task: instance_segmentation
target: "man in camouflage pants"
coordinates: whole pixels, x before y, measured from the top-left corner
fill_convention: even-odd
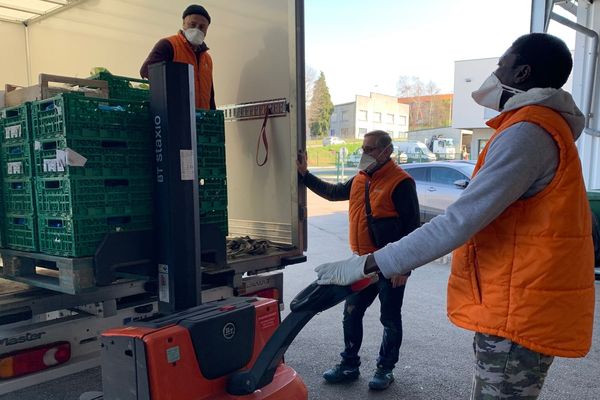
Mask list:
[[[522,399],[536,399],[540,392],[546,375],[555,357],[545,355],[531,351],[516,343],[498,336],[476,333],[473,344],[476,360],[471,399],[480,399],[484,400],[517,398]]]
[[[570,94],[561,89],[572,70],[572,57],[566,44],[550,34],[533,33],[519,37],[499,60],[498,67],[472,96],[479,105],[499,111],[499,115],[486,123],[496,130],[479,156],[472,179],[457,201],[450,205],[444,213],[401,239],[369,255],[354,256],[350,259],[324,264],[316,268],[319,284],[348,285],[378,270],[386,277],[405,273],[440,257],[454,249],[451,274],[448,283],[447,317],[457,326],[474,332],[475,363],[471,399],[537,399],[554,356],[575,358],[584,357],[591,348],[595,298],[591,214],[575,141],[581,134],[585,119]]]

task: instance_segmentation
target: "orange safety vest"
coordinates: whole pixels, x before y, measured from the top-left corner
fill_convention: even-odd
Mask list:
[[[500,133],[514,124],[526,121],[540,126],[552,136],[559,150],[559,162],[554,178],[548,186],[532,197],[514,202],[499,216],[454,253],[451,274],[448,285],[448,315],[450,320],[459,327],[478,332],[507,338],[529,349],[543,354],[566,357],[584,357],[591,347],[595,296],[590,207],[586,195],[578,153],[568,124],[557,112],[549,108],[534,105],[503,113],[487,123],[496,131],[479,157],[474,174],[484,165],[488,147]]]
[[[365,185],[367,180],[370,179],[370,183],[369,198],[373,217],[380,218],[399,216],[394,205],[392,197],[393,192],[397,185],[405,179],[413,179],[393,161],[388,161],[370,177],[364,171],[360,171],[353,180],[350,193],[349,204],[349,240],[352,251],[360,255],[371,253],[378,249],[371,240],[369,233],[366,215],[365,196]]]
[[[181,32],[176,35],[171,36],[166,39],[172,44],[174,54],[173,61],[192,65],[194,69],[195,93],[195,102],[196,108],[203,109],[210,109],[211,92],[213,84],[212,77],[213,64],[211,57],[206,50],[198,56],[182,33]]]

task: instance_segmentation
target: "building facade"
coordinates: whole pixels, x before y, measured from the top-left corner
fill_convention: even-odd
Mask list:
[[[455,62],[454,82],[454,93],[452,113],[452,128],[456,129],[473,131],[469,151],[471,159],[476,159],[487,143],[493,133],[493,129],[489,128],[485,122],[499,114],[497,111],[480,106],[471,98],[471,93],[479,88],[481,85],[497,67],[499,58],[486,58],[482,59],[464,60]],[[562,89],[571,92],[572,86],[572,75]]]
[[[407,138],[407,133],[409,125],[409,106],[406,104],[399,104],[396,97],[371,92],[369,96],[356,95],[355,102],[339,104],[334,106],[334,110],[331,116],[330,125],[330,135],[340,137],[346,139],[362,139],[367,132],[374,130],[382,130],[388,132],[392,138],[396,139]]]

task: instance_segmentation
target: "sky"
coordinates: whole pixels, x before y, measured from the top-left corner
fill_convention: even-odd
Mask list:
[[[370,91],[396,96],[396,85],[399,76],[417,77],[425,83],[432,81],[440,88],[440,93],[453,93],[454,61],[483,58],[500,57],[516,38],[529,32],[531,8],[531,0],[305,0],[305,41],[306,63],[315,70],[324,72],[334,105],[354,101],[356,94],[368,95]],[[560,36],[573,50],[575,42],[575,33],[551,20],[548,32]],[[568,16],[566,12],[555,5],[555,12]]]

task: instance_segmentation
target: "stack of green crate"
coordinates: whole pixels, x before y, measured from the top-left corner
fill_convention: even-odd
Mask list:
[[[0,156],[2,183],[2,197],[3,219],[2,245],[8,248],[29,251],[37,251],[38,247],[36,226],[33,178],[34,174],[32,152],[32,131],[30,109],[30,102],[0,110],[1,151]]]
[[[206,224],[213,223],[218,225],[224,234],[228,235],[227,194],[224,119],[223,111],[216,110],[196,110],[197,147],[200,207],[200,224]]]
[[[132,78],[114,75],[106,71],[102,71],[90,77],[91,79],[107,81],[109,91],[109,95],[111,98],[133,100],[145,101],[149,100],[150,93],[149,88],[149,81],[141,79]]]
[[[148,102],[93,98],[71,93],[63,93],[53,98],[32,103],[32,120],[34,140],[35,190],[37,207],[40,251],[49,254],[71,257],[92,256],[107,233],[117,231],[150,229],[152,225],[153,160],[152,155],[153,136]]]

